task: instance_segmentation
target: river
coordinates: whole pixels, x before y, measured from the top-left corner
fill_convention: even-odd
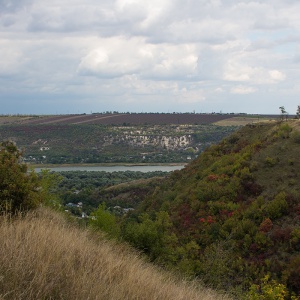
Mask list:
[[[158,171],[169,172],[182,169],[185,165],[176,165],[172,166],[160,165],[147,165],[143,166],[69,166],[53,167],[39,168],[35,168],[36,173],[41,171],[41,169],[47,169],[51,171],[59,172],[66,171],[102,171],[109,172],[128,171],[132,171],[149,172]]]

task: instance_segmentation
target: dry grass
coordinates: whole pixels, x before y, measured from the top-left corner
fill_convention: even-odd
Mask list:
[[[165,300],[188,299],[226,299],[209,290],[201,289],[194,284],[174,279],[170,274],[159,271],[153,266],[145,262],[125,246],[118,245],[101,237],[97,239],[87,230],[79,229],[67,222],[57,213],[41,208],[38,212],[12,221],[5,217],[0,218],[0,299],[111,299],[115,300],[122,299],[161,299]]]
[[[248,124],[252,124],[262,122],[269,122],[270,120],[269,118],[257,117],[252,117],[249,116],[245,117],[234,117],[227,119],[226,119],[213,123],[214,125],[223,126],[244,126]]]
[[[9,124],[15,124],[32,119],[32,117],[28,116],[0,116],[0,125]]]

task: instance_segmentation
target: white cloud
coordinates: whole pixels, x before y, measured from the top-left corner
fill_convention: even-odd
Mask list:
[[[196,90],[188,90],[187,88],[183,88],[183,89],[177,91],[175,98],[177,99],[178,103],[187,104],[194,104],[203,102],[206,99],[204,91],[200,89]]]
[[[263,67],[259,64],[254,62],[251,56],[247,56],[247,53],[240,56],[243,57],[245,62],[244,62],[239,58],[235,58],[231,59],[224,65],[224,69],[223,78],[225,81],[240,82],[247,82],[253,84],[261,85],[266,84],[272,84],[280,82],[285,80],[286,76],[284,73],[278,70],[269,70],[265,67]],[[246,64],[247,59],[249,62],[249,64]],[[251,62],[254,65],[250,65]]]
[[[277,82],[285,80],[286,76],[285,74],[277,70],[272,70],[270,71],[269,72],[270,77],[273,81]]]
[[[252,87],[246,86],[235,86],[237,87],[232,87],[231,89],[231,93],[234,94],[239,94],[243,95],[246,94],[250,94],[256,92],[256,89]]]
[[[15,44],[8,40],[0,40],[0,74],[5,76],[6,75],[14,75],[12,74],[18,75],[18,74],[22,67],[26,62],[27,60],[25,56],[24,58],[23,50],[18,47],[19,43]]]
[[[117,37],[112,39],[103,39],[98,43],[102,45],[91,50],[82,58],[78,68],[79,74],[84,75],[107,77],[116,77],[135,74],[139,75],[145,79],[150,78],[154,80],[167,80],[176,78],[179,80],[184,80],[195,75],[196,73],[198,57],[196,56],[194,47],[187,45],[177,45],[179,46],[160,44],[158,45],[148,44],[142,39],[137,38],[133,39],[126,39]]]

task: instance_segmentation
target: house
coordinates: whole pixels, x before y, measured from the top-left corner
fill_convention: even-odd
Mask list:
[[[128,213],[130,211],[134,211],[134,208],[124,208],[123,211],[124,213]]]

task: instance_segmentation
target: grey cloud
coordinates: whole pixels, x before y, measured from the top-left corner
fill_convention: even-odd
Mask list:
[[[89,100],[92,107],[97,107],[100,98],[104,100],[100,104],[110,110],[109,106],[112,102],[116,107],[125,103],[133,110],[137,107],[149,107],[157,101],[157,111],[161,102],[165,100],[165,107],[188,108],[201,99],[203,107],[209,108],[225,99],[230,104],[230,97],[234,97],[232,109],[242,111],[244,107],[250,107],[237,99],[245,99],[254,102],[265,97],[278,98],[289,90],[289,101],[295,101],[300,91],[289,87],[299,85],[298,80],[300,74],[295,65],[299,63],[300,2],[291,0],[186,0],[145,0],[141,1],[125,0],[68,0],[24,0],[16,1],[0,0],[0,52],[1,88],[3,93],[22,91],[46,99],[59,95],[63,104],[63,95],[68,99],[75,94]]]
[[[0,0],[0,15],[2,14],[9,13],[13,13],[24,8],[25,7],[30,5],[34,0]]]

